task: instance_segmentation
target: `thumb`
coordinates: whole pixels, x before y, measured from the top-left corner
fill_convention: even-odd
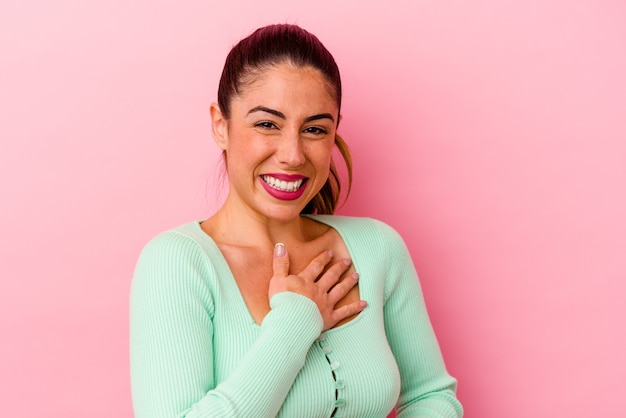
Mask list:
[[[273,269],[274,277],[286,277],[289,273],[289,259],[285,245],[282,243],[277,243],[274,248]]]

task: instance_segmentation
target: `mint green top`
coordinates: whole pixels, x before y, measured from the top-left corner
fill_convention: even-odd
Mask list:
[[[368,302],[368,307],[351,321],[322,333],[322,318],[315,304],[304,296],[289,292],[278,293],[270,301],[271,309],[260,326],[254,323],[226,261],[213,241],[195,221],[159,235],[144,248],[137,265],[131,289],[131,380],[134,410],[137,418],[264,417],[385,417],[397,405],[398,417],[462,417],[462,408],[455,395],[456,381],[447,372],[426,311],[420,286],[409,254],[401,238],[391,227],[372,219],[318,215],[310,217],[334,228],[342,237],[360,277],[359,286],[360,297]]]

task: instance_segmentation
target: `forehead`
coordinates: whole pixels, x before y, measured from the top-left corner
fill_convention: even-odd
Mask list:
[[[302,107],[310,106],[325,107],[328,113],[330,107],[337,111],[338,106],[335,92],[322,72],[312,67],[299,67],[289,63],[282,63],[265,68],[261,71],[250,72],[247,82],[242,83],[239,94],[233,98],[233,106],[260,105],[291,108],[295,106]]]

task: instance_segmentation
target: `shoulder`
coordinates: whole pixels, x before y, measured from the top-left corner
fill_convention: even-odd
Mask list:
[[[193,275],[199,273],[204,276],[214,273],[215,251],[212,247],[212,241],[202,230],[197,222],[191,222],[161,233],[150,240],[141,251],[135,270],[135,281],[139,277],[149,277],[154,281],[156,276],[164,280],[178,280],[182,274]]]
[[[156,257],[160,258],[170,256],[180,257],[182,255],[188,255],[200,253],[205,253],[210,239],[201,229],[198,222],[190,222],[158,234],[148,242],[142,250],[140,258],[151,257]]]
[[[195,233],[194,229],[201,231],[197,223],[189,223],[161,233],[150,240],[143,249],[136,264],[131,283],[130,295],[131,314],[138,318],[147,315],[162,318],[173,318],[180,312],[186,312],[194,306],[202,306],[205,311],[212,315],[214,310],[213,306],[213,287],[217,276],[214,263],[203,248],[201,237]]]
[[[365,217],[357,217],[333,215],[308,215],[313,219],[319,222],[325,223],[338,231],[343,236],[355,237],[362,240],[371,241],[378,241],[382,244],[387,245],[400,245],[404,246],[404,242],[401,236],[393,227],[382,221],[376,219]]]

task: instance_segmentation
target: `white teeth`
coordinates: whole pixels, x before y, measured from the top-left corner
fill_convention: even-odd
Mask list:
[[[265,182],[273,188],[277,190],[290,192],[294,192],[298,190],[301,186],[303,182],[303,178],[295,181],[289,182],[282,180],[277,179],[271,176],[263,175],[262,178]]]

